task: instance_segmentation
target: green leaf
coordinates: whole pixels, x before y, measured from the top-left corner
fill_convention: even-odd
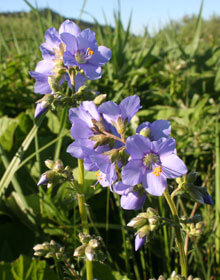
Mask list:
[[[101,264],[97,262],[94,262],[93,265],[94,273],[94,277],[98,279],[113,280],[129,280],[129,278],[125,275],[121,275],[119,272],[115,271],[112,270],[111,267],[105,264]]]
[[[44,114],[37,119],[35,124],[23,142],[15,155],[11,161],[7,169],[1,179],[0,184],[0,194],[1,196],[6,188],[7,190],[7,188],[11,181],[22,159],[24,153],[28,148],[37,132],[39,127],[45,116]],[[18,189],[16,191],[18,192],[26,208],[26,202],[23,196],[22,190]]]
[[[220,91],[220,68],[218,68],[218,71],[217,71],[214,83],[214,86],[216,91]]]
[[[3,116],[5,117],[0,118],[0,142],[2,147],[7,150],[10,151],[12,147],[13,143],[13,138],[14,132],[18,124],[18,122],[16,119],[8,118],[7,116]]]
[[[51,132],[55,134],[57,134],[59,131],[60,127],[60,123],[59,119],[55,114],[50,111],[47,114],[48,122],[48,126]]]
[[[19,124],[19,126],[23,133],[24,131],[25,135],[31,128],[33,123],[29,115],[23,112],[24,113],[19,114],[18,118]]]
[[[37,259],[33,259],[27,256],[21,255],[17,260],[11,263],[7,263],[1,262],[0,265],[0,279],[3,280],[54,280],[58,280],[58,278],[54,271],[50,269],[47,265],[45,261],[41,261]]]
[[[200,37],[200,33],[202,20],[202,14],[204,1],[202,1],[200,8],[200,9],[196,24],[196,28],[192,43],[186,48],[187,52],[190,56],[191,57],[193,57],[194,56],[199,44]]]

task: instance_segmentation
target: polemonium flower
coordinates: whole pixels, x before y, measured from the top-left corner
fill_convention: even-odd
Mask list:
[[[148,122],[145,122],[143,123],[138,127],[136,132],[146,137],[150,137],[148,138],[152,141],[156,141],[163,137],[167,138],[168,137],[170,136],[171,130],[171,126],[169,121],[165,120],[157,120],[152,123]]]
[[[137,187],[136,188],[128,185],[123,184],[121,181],[120,181],[113,185],[113,191],[118,194],[122,196],[121,197],[120,203],[122,208],[128,210],[140,210],[143,206],[145,202],[146,198],[146,192],[143,188],[141,189]]]
[[[126,97],[126,98],[122,100],[120,104],[118,106],[115,102],[109,101],[108,101],[100,105],[98,109],[99,113],[101,113],[106,121],[110,123],[114,123],[118,121],[119,117],[124,123],[125,121],[129,122],[142,106],[140,106],[140,99],[137,95],[133,95],[133,96]]]
[[[81,32],[79,28],[77,33],[73,34],[68,33],[70,32],[65,32],[61,34],[61,38],[63,42],[64,42],[66,46],[66,50],[63,57],[64,63],[67,66],[76,66],[83,70],[85,75],[90,79],[93,80],[101,78],[102,72],[101,66],[102,66],[109,61],[112,55],[111,50],[106,47],[102,46],[97,47],[97,43],[95,33],[89,29],[82,30]]]
[[[36,106],[34,118],[36,118],[48,110],[49,107],[48,106],[44,106],[43,102],[38,102]]]
[[[80,28],[73,22],[69,20],[65,20],[61,25],[59,29],[59,33],[55,28],[49,28],[45,33],[45,41],[40,47],[42,54],[43,58],[48,60],[61,59],[63,58],[63,55],[66,49],[66,47],[62,40],[60,35],[63,33],[68,33],[74,36],[75,36],[81,32]]]
[[[98,170],[100,170],[97,177],[100,184],[104,187],[111,186],[117,179],[118,178],[116,172],[115,165],[116,164],[111,162],[108,156],[101,154],[95,154],[97,155],[93,155],[89,156],[89,157]]]
[[[111,187],[113,183],[117,180],[117,176],[115,172],[114,173],[114,169],[111,173],[106,174],[100,171],[96,172],[97,179],[101,186],[104,187]]]
[[[135,251],[138,251],[144,244],[146,240],[146,236],[142,237],[141,236],[140,238],[138,233],[135,238]]]
[[[83,160],[85,155],[93,153],[94,143],[94,141],[90,140],[90,137],[94,136],[94,132],[92,129],[94,125],[93,120],[97,121],[97,122],[101,121],[101,117],[94,102],[90,101],[85,101],[81,103],[81,105],[77,108],[73,108],[69,110],[69,119],[72,125],[71,130],[71,134],[76,141],[74,143],[70,144],[67,150],[73,157],[82,158]]]
[[[52,89],[51,89],[49,84],[48,79],[50,76],[53,76],[53,69],[54,65],[53,61],[41,60],[43,61],[38,62],[37,67],[36,65],[35,71],[30,71],[29,73],[36,81],[35,85],[34,86],[34,92],[36,93],[43,94],[47,94],[52,93]]]
[[[141,135],[135,135],[128,138],[126,142],[126,150],[130,155],[130,160],[127,165],[123,168],[122,173],[122,183],[129,185],[136,185],[141,183],[148,193],[158,196],[162,195],[166,187],[167,183],[167,178],[175,178],[179,177],[183,175],[188,171],[183,161],[177,156],[176,151],[176,141],[172,138],[161,138],[160,140],[151,142],[149,139]]]
[[[214,203],[212,199],[208,193],[206,192],[203,196],[203,200],[205,204],[214,205]]]

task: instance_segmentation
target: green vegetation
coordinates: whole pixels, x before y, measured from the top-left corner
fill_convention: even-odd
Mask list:
[[[184,159],[190,171],[198,171],[200,176],[199,185],[205,186],[214,200],[216,194],[216,206],[202,206],[195,204],[193,208],[187,200],[178,198],[178,206],[183,215],[201,213],[205,223],[203,234],[188,243],[189,273],[202,279],[218,279],[220,275],[220,233],[219,216],[220,210],[219,197],[219,160],[220,48],[220,17],[214,16],[208,21],[202,20],[201,11],[198,17],[185,18],[179,22],[171,23],[155,35],[150,35],[147,31],[141,38],[130,33],[130,21],[127,27],[122,26],[120,11],[115,14],[115,29],[109,26],[101,26],[95,20],[93,25],[86,23],[78,23],[83,28],[90,26],[96,32],[99,45],[104,45],[112,49],[113,55],[111,61],[104,68],[103,79],[91,83],[94,89],[107,94],[107,99],[118,102],[128,95],[136,94],[140,96],[143,107],[132,124],[131,130],[135,128],[140,121],[152,121],[158,119],[168,119],[172,124],[172,135],[177,141],[177,152]],[[65,152],[67,145],[72,142],[68,127],[64,128],[60,136],[60,111],[48,113],[43,121],[43,125],[37,130],[38,124],[32,130],[35,101],[41,97],[33,93],[34,81],[27,72],[35,69],[36,64],[41,58],[39,47],[44,40],[44,32],[51,26],[58,28],[65,18],[49,10],[39,11],[34,9],[29,13],[5,14],[0,15],[0,145],[0,176],[4,174],[5,170],[21,145],[27,134],[31,131],[29,140],[24,143],[15,161],[14,172],[7,176],[0,187],[0,238],[2,246],[0,248],[0,279],[55,279],[54,272],[42,261],[31,261],[32,249],[35,244],[53,239],[72,249],[69,253],[70,259],[79,243],[77,235],[80,227],[80,217],[77,209],[76,195],[63,184],[60,188],[48,189],[36,185],[41,173],[45,171],[44,160],[54,158],[57,140],[61,146],[60,157],[64,163],[75,169],[78,163]],[[131,212],[118,208],[118,199],[106,190],[97,185],[96,190],[90,187],[97,181],[93,173],[87,172],[85,186],[86,200],[90,206],[91,214],[89,221],[95,234],[100,234],[104,240],[103,248],[106,258],[106,265],[96,264],[94,269],[98,279],[120,280],[145,279],[158,276],[163,273],[167,276],[176,267],[174,231],[162,232],[140,252],[133,253],[133,232],[124,226],[132,216]],[[147,203],[160,211],[162,216],[166,202],[162,198],[159,203],[155,198],[149,196]],[[75,259],[74,262],[76,269],[82,269]]]

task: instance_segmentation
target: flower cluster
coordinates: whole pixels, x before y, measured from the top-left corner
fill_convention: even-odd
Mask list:
[[[76,249],[74,252],[74,257],[85,257],[89,260],[91,261],[94,260],[102,262],[105,258],[100,249],[102,240],[103,239],[99,236],[92,236],[88,234],[79,233],[79,238],[82,245],[76,248]]]
[[[45,33],[45,42],[40,47],[43,59],[37,65],[35,71],[30,71],[30,74],[36,81],[33,92],[45,95],[43,98],[38,101],[35,113],[35,117],[37,117],[48,109],[53,100],[59,98],[59,93],[62,92],[61,88],[64,82],[67,82],[68,87],[75,92],[77,92],[87,79],[93,80],[101,78],[102,74],[101,66],[108,62],[112,55],[111,50],[103,46],[97,46],[96,35],[89,28],[82,31],[75,23],[69,20],[65,20],[61,25],[58,32],[55,28],[49,28]],[[48,98],[47,94],[53,94]]]
[[[75,141],[68,147],[67,151],[74,157],[84,159],[85,169],[92,171],[97,171],[98,182],[104,187],[110,186],[113,191],[121,195],[121,204],[124,209],[140,209],[143,207],[147,193],[157,196],[161,196],[167,184],[166,182],[168,178],[176,178],[181,176],[187,172],[187,168],[181,159],[177,156],[176,149],[176,143],[174,139],[169,137],[171,129],[169,121],[163,120],[159,120],[152,123],[146,122],[139,126],[135,135],[126,138],[126,129],[131,119],[138,111],[141,107],[139,97],[135,95],[126,98],[118,105],[111,101],[106,102],[98,107],[92,102],[87,101],[82,103],[79,108],[70,109],[69,118],[72,124],[71,133]]]
[[[146,122],[142,123],[137,129],[135,135],[129,136],[128,130],[129,123],[141,107],[139,97],[135,95],[126,98],[118,105],[111,101],[104,102],[99,107],[93,101],[85,101],[77,108],[70,109],[69,114],[69,118],[72,125],[71,129],[71,133],[75,141],[67,147],[67,152],[76,158],[83,159],[86,170],[91,171],[96,171],[97,177],[97,181],[104,187],[110,187],[111,191],[121,195],[121,205],[123,209],[132,210],[140,210],[144,205],[147,194],[158,196],[162,195],[167,186],[167,179],[179,178],[187,173],[187,169],[183,161],[178,157],[176,149],[176,140],[170,137],[171,129],[169,121],[165,120],[157,120],[152,123]],[[146,234],[136,234],[136,248],[140,248],[146,238]],[[203,192],[203,203],[207,203],[211,204],[211,199],[205,190]],[[186,182],[185,187],[189,186],[189,180]],[[186,178],[190,178],[190,173]]]

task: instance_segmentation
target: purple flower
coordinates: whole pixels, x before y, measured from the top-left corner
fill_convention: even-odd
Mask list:
[[[43,174],[42,174],[39,181],[37,185],[39,186],[45,184],[49,183],[49,179],[47,177],[45,173]]]
[[[96,153],[98,154],[94,155],[88,156],[89,158],[93,163],[96,166],[97,170],[100,170],[100,178],[98,175],[98,180],[99,182],[103,187],[110,186],[117,180],[117,176],[115,168],[115,164],[111,162],[108,156],[101,154]]]
[[[158,196],[162,195],[166,187],[167,183],[167,178],[175,178],[179,177],[183,175],[187,172],[187,168],[181,159],[177,155],[175,150],[176,148],[176,141],[172,138],[161,138],[160,140],[151,142],[149,139],[141,135],[135,135],[128,138],[126,142],[126,149],[130,156],[130,160],[127,165],[123,168],[122,173],[122,183],[129,185],[136,185],[141,183],[148,193]]]
[[[107,174],[103,173],[105,172],[100,171],[96,172],[96,174],[98,181],[102,187],[111,187],[113,183],[117,180],[117,176],[116,173],[113,168],[112,168],[111,172]]]
[[[110,123],[115,122],[119,119],[119,116],[123,121],[127,120],[129,122],[142,106],[140,106],[140,99],[137,95],[133,95],[123,99],[119,105],[111,101],[108,101],[100,105],[98,110],[103,116],[106,121]]]
[[[69,20],[65,20],[61,25],[59,29],[59,33],[55,28],[49,28],[45,33],[45,41],[40,47],[42,54],[43,58],[48,60],[61,59],[63,58],[63,55],[65,51],[66,47],[61,38],[60,34],[64,33],[68,33],[74,36],[75,36],[81,32],[80,28],[73,22]]]
[[[90,140],[89,138],[94,135],[92,128],[94,124],[93,125],[93,120],[100,121],[101,117],[94,102],[90,101],[85,101],[80,104],[79,108],[73,108],[69,110],[69,119],[72,124],[71,131],[71,133],[74,139],[78,141],[78,146],[83,145],[90,149],[93,149],[94,145],[94,141]]]
[[[138,232],[135,238],[135,251],[137,251],[141,248],[140,247],[144,245],[146,238],[146,236],[145,236],[141,238],[140,239]]]
[[[204,193],[203,198],[203,200],[205,204],[214,205],[214,203],[212,199],[208,193],[206,193],[208,192]]]
[[[89,79],[93,80],[101,78],[102,72],[101,66],[102,66],[109,61],[112,55],[111,50],[103,46],[97,46],[96,38],[94,33],[90,29],[86,29],[82,31],[78,28],[77,33],[76,31],[74,35],[69,32],[65,32],[61,34],[61,38],[63,42],[64,42],[66,46],[66,50],[63,57],[64,63],[67,66],[77,66],[84,71],[84,73]]]
[[[122,208],[128,210],[140,210],[143,206],[145,202],[146,198],[146,193],[144,189],[140,190],[140,187],[139,190],[136,186],[136,189],[131,186],[123,184],[121,181],[113,185],[113,191],[121,195],[121,202],[120,200],[121,206]]]
[[[36,106],[34,118],[36,118],[48,110],[49,106],[43,106],[42,102],[38,102]]]
[[[137,129],[137,133],[140,133],[145,136],[144,134],[147,134],[146,138],[147,137],[149,137],[151,141],[156,141],[163,137],[167,138],[168,137],[170,136],[171,130],[171,126],[169,121],[165,120],[157,120],[152,123],[146,122],[142,123]]]
[[[37,93],[44,94],[48,94],[52,92],[52,91],[48,82],[48,77],[53,76],[53,72],[52,71],[54,66],[54,62],[53,61],[43,60],[39,62],[38,63],[35,70],[36,71],[30,71],[29,73],[36,81],[35,85],[34,86],[34,92]]]

